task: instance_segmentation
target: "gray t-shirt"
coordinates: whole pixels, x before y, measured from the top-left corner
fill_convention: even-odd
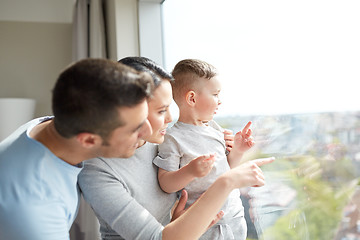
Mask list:
[[[154,160],[155,165],[167,171],[174,171],[186,165],[192,160],[202,155],[212,153],[216,153],[214,166],[208,175],[194,180],[185,187],[188,193],[189,197],[187,204],[188,206],[198,199],[219,176],[230,169],[227,159],[225,142],[223,134],[218,126],[214,121],[210,121],[206,126],[197,126],[180,122],[175,123],[167,132],[163,143],[159,145],[159,151],[158,155]],[[244,212],[240,196],[240,191],[236,188],[229,196],[222,208],[225,214],[222,220],[208,231],[201,239],[218,239],[213,236],[225,235],[225,239],[232,239],[232,235],[236,235],[234,239],[244,239],[244,227],[246,232],[246,226],[243,221]],[[229,222],[238,223],[231,227],[233,234],[229,230]],[[212,237],[203,237],[206,235]]]
[[[79,175],[78,181],[85,199],[93,209],[100,222],[100,230],[102,239],[106,240],[121,239],[139,239],[143,240],[150,239],[162,239],[162,234],[163,226],[170,222],[170,212],[173,205],[176,200],[176,194],[167,194],[160,189],[157,179],[157,167],[151,162],[157,153],[157,145],[149,143],[147,143],[136,150],[135,155],[128,159],[110,158],[98,158],[85,161],[84,168]]]

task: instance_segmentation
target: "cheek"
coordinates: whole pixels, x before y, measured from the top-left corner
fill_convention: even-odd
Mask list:
[[[216,108],[218,104],[217,103],[218,101],[214,98],[208,98],[206,102],[205,101],[205,105],[206,105],[208,109]]]
[[[151,126],[154,132],[162,128],[163,125],[165,120],[164,119],[163,115],[159,115],[157,116],[153,116],[150,121],[150,119],[149,119]]]
[[[213,105],[217,107],[219,104],[218,105],[219,101],[218,98],[213,98]]]

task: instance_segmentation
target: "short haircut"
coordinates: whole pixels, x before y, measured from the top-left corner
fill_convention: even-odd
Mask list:
[[[103,59],[84,59],[73,64],[66,68],[59,76],[53,90],[52,105],[55,127],[59,134],[67,139],[80,133],[85,132],[97,134],[106,139],[114,129],[123,125],[120,111],[120,117],[118,117],[118,110],[122,107],[133,107],[142,102],[151,94],[152,88],[152,81],[150,76],[146,73],[139,73],[128,67],[115,61]]]
[[[175,80],[172,84],[174,100],[178,102],[179,97],[186,93],[188,91],[193,89],[200,78],[210,79],[214,77],[218,74],[216,68],[210,64],[206,62],[196,59],[186,59],[177,63],[174,68],[172,72],[172,76],[173,76]]]
[[[163,79],[165,79],[171,82],[173,81],[173,79],[172,75],[165,70],[158,64],[152,60],[148,58],[144,57],[139,57],[133,56],[131,57],[126,57],[119,60],[118,62],[126,65],[133,68],[138,71],[141,72],[146,72],[150,74],[152,76],[154,84],[154,87],[157,88],[160,84]]]

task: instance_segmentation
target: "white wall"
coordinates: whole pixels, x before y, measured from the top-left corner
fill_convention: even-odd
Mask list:
[[[0,21],[10,21],[33,22],[43,22],[66,23],[72,23],[72,10],[75,0],[0,0]]]
[[[73,8],[76,0],[0,0],[0,70],[1,74],[0,83],[0,98],[16,97],[21,98],[34,98],[36,102],[35,116],[51,115],[51,90],[58,75],[71,62],[72,44],[72,22]],[[162,65],[162,48],[160,18],[160,1],[132,0],[106,0],[107,21],[108,33],[109,58],[115,60],[128,56],[145,56],[153,59]],[[142,23],[139,30],[139,22]],[[140,13],[140,21],[138,16]]]
[[[72,48],[71,43],[72,15],[74,0],[0,0],[0,70],[1,74],[0,81],[0,98],[34,98],[36,101],[35,116],[51,115],[51,90],[58,75],[64,67],[71,63],[71,54]]]

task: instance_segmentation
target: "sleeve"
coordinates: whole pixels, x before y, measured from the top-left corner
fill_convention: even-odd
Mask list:
[[[96,162],[86,163],[79,176],[79,185],[82,191],[85,200],[93,209],[97,216],[101,218],[116,232],[124,239],[158,240],[162,240],[162,234],[163,226],[141,205],[132,197],[123,181],[121,180],[107,164],[100,160]],[[151,202],[153,199],[149,199]]]
[[[166,134],[164,140],[164,142],[158,146],[158,155],[153,161],[154,164],[160,168],[161,168],[167,171],[175,171],[179,169],[180,167],[180,160],[182,156],[182,154],[180,150],[179,145],[175,139],[172,135]]]

